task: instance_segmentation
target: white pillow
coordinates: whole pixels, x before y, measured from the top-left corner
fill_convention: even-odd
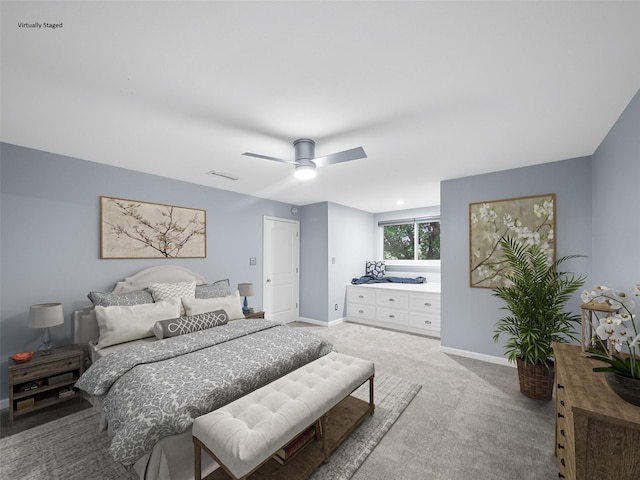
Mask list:
[[[95,311],[100,333],[99,339],[95,348],[98,350],[105,347],[154,335],[153,328],[157,321],[176,318],[180,317],[181,302],[179,298],[175,298],[154,303],[129,306],[112,306],[106,307],[96,306]]]
[[[224,310],[227,312],[229,320],[245,318],[242,309],[242,301],[238,290],[228,296],[203,299],[182,298],[182,301],[188,316],[219,310]]]

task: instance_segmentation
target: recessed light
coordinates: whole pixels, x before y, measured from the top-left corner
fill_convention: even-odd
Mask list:
[[[404,205],[404,200],[399,200],[395,203],[398,205]]]

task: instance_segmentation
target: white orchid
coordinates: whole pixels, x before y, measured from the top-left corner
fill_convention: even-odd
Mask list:
[[[597,367],[594,371],[612,372],[633,378],[640,378],[640,336],[634,321],[635,316],[632,312],[636,305],[633,296],[640,296],[640,284],[636,283],[631,289],[629,293],[622,292],[602,285],[597,285],[590,291],[584,291],[581,296],[584,303],[592,302],[606,304],[614,311],[609,316],[600,319],[600,323],[596,329],[596,333],[600,339],[609,341],[618,353],[626,346],[628,350],[628,356],[620,357],[614,355],[610,357],[596,352],[593,356],[609,364],[609,367]]]

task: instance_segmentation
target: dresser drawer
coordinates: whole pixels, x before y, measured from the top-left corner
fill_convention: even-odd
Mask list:
[[[416,328],[421,328],[440,331],[440,319],[439,315],[427,313],[422,313],[411,311],[409,315],[409,325]]]
[[[383,322],[393,323],[400,325],[408,325],[408,311],[398,310],[391,308],[378,307],[376,310],[376,320]]]
[[[375,306],[371,305],[358,304],[354,304],[350,303],[348,307],[348,317],[369,319],[374,320],[376,311]]]
[[[364,288],[360,288],[348,287],[348,299],[349,303],[354,303],[371,305],[375,305],[376,299],[376,294],[375,290],[368,289]]]
[[[411,294],[409,300],[409,307],[411,311],[426,312],[432,312],[436,315],[439,315],[440,311],[440,296],[436,294]]]
[[[404,309],[408,309],[409,299],[409,294],[401,292],[383,291],[378,291],[376,294],[376,302],[377,306],[382,307],[386,307]]]

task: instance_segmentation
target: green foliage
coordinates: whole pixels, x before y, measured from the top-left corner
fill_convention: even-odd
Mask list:
[[[609,372],[624,376],[631,378],[640,378],[640,363],[632,356],[622,357],[614,355],[610,358],[605,354],[597,352],[591,351],[589,353],[590,358],[593,358],[609,364],[609,367],[597,367],[593,368],[593,372]]]
[[[384,227],[384,260],[414,260],[414,223],[409,224],[391,225]]]
[[[580,315],[564,312],[564,306],[574,292],[584,285],[585,277],[557,270],[560,265],[570,259],[584,257],[580,255],[565,256],[550,264],[546,261],[546,255],[538,245],[524,246],[515,239],[507,236],[499,242],[512,271],[505,277],[510,285],[494,289],[494,295],[507,303],[501,308],[512,313],[496,323],[493,339],[497,342],[501,335],[506,335],[505,353],[512,363],[519,357],[526,364],[540,364],[549,367],[553,356],[552,342],[563,342],[567,339],[575,340],[573,323],[580,321]]]
[[[419,247],[419,260],[440,260],[440,221],[436,222],[432,222],[418,223]]]
[[[440,260],[440,221],[411,223],[395,225],[388,225],[384,227],[383,235],[384,249],[384,260]],[[415,235],[414,225],[418,227],[418,245],[416,246],[414,241]],[[418,257],[415,256],[416,247],[418,250]]]

